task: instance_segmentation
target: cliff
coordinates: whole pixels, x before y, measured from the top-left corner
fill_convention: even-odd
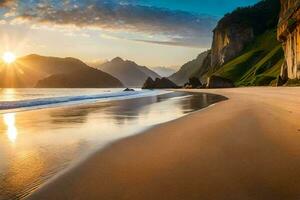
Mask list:
[[[212,52],[211,62],[211,66],[212,70],[217,70],[224,64],[239,55],[254,38],[267,30],[275,27],[278,21],[278,15],[280,7],[278,0],[263,0],[255,5],[247,7],[237,9],[231,13],[226,15],[219,21],[217,26],[214,30],[213,42],[211,50]]]
[[[216,70],[225,63],[227,62],[239,54],[245,47],[245,45],[249,43],[254,37],[253,28],[249,27],[245,27],[236,25],[231,25],[231,26],[224,28],[219,28],[217,27],[214,31],[213,41],[212,48],[212,54],[211,65],[213,70]]]
[[[247,45],[240,55],[231,60],[224,64],[221,68],[217,70],[214,74],[231,80],[237,86],[265,86],[269,85],[276,80],[280,73],[280,69],[284,59],[283,51],[281,45],[276,38],[276,28],[268,30],[262,34],[255,37],[250,44]]]
[[[289,79],[300,79],[300,0],[281,0],[281,4],[280,21],[279,19],[277,34],[278,40],[282,42],[283,47],[285,54],[285,61],[281,69],[281,79],[284,79],[283,83]]]
[[[204,59],[202,64],[190,70],[190,77],[198,77],[204,84],[212,76],[220,77],[231,81],[236,86],[257,86],[274,84],[280,72],[284,57],[280,42],[277,40],[276,33],[280,10],[280,4],[279,0],[263,0],[252,6],[237,9],[231,13],[227,14],[219,21],[217,26],[214,30],[213,42],[211,50]]]

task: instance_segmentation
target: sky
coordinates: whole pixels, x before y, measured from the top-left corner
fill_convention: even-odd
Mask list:
[[[210,48],[212,37],[212,31],[221,17],[238,7],[252,5],[260,0],[0,0],[0,55],[9,50],[18,56],[22,56],[33,53],[47,56],[70,57],[75,57],[87,62],[95,62],[109,60],[117,56],[135,61],[139,64],[152,67],[159,66],[179,66],[194,58],[201,52]]]

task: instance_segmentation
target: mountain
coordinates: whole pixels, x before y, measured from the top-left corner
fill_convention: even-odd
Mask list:
[[[36,86],[36,87],[41,88],[106,88],[123,87],[122,83],[117,79],[108,74],[96,69],[92,68],[88,67],[90,68],[85,68],[70,72],[71,73],[59,74],[55,74],[48,77],[39,81],[38,82]]]
[[[71,74],[76,75],[72,72],[85,71],[83,72],[92,71],[98,75],[90,78],[92,79],[104,79],[113,84],[108,87],[118,87],[122,86],[121,82],[116,79],[110,75],[99,70],[94,72],[94,69],[88,66],[80,60],[73,58],[67,58],[47,57],[33,54],[24,57],[18,58],[15,63],[9,65],[1,64],[0,69],[0,87],[35,87],[37,83],[41,80],[53,75],[58,74],[65,74],[63,75]],[[99,88],[99,84],[94,86]],[[80,81],[78,78],[78,82]],[[84,83],[81,84],[84,85]]]
[[[99,60],[96,60],[85,62],[88,66],[95,68],[96,68],[101,65],[107,62],[107,60],[97,59]]]
[[[212,47],[212,58],[211,63],[213,69],[217,69],[225,63],[239,55],[246,47],[250,43],[258,36],[262,34],[268,30],[275,29],[277,25],[279,17],[280,7],[279,0],[263,0],[253,6],[246,7],[237,9],[231,13],[226,15],[219,21],[217,26],[214,30],[214,33]]]
[[[97,68],[112,75],[117,78],[127,87],[142,87],[143,84],[148,77],[151,77],[152,79],[161,78],[158,74],[144,66],[140,66],[138,65],[134,62],[127,60],[126,61],[121,58],[117,57],[112,60],[103,64]]]
[[[276,30],[269,30],[255,39],[252,44],[247,45],[246,49],[244,50],[242,54],[231,60],[214,73],[222,77],[229,79],[234,82],[236,86],[257,86],[270,85],[270,83],[278,77],[284,58],[283,50],[280,44],[276,39]]]
[[[230,79],[237,86],[250,86],[269,85],[280,73],[280,66],[282,65],[284,57],[280,43],[276,40],[276,29],[279,18],[280,6],[280,2],[277,0],[264,0],[253,6],[238,9],[223,18],[218,24],[214,32],[214,37],[212,49],[211,71],[214,75],[218,75],[224,78]]]
[[[158,74],[162,77],[168,77],[176,72],[176,70],[172,68],[166,67],[151,67],[151,71],[152,70]]]
[[[231,13],[227,14],[219,21],[217,26],[214,30],[212,47],[210,53],[208,53],[201,66],[197,66],[197,71],[189,76],[197,77],[203,80],[211,76],[217,76],[232,81],[235,86],[269,85],[273,83],[280,73],[280,69],[284,59],[283,51],[280,44],[276,38],[276,30],[279,17],[280,8],[280,4],[279,0],[263,0],[252,6],[237,9]],[[196,69],[194,67],[192,71]]]
[[[188,62],[181,67],[178,72],[175,73],[170,76],[169,79],[175,83],[182,86],[183,85],[188,82],[189,78],[190,78],[198,71],[199,71],[208,54],[211,52],[209,51],[207,51],[200,54],[199,54],[197,58],[193,60]]]

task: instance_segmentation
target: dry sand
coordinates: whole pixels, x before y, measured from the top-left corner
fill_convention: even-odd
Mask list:
[[[188,200],[192,199],[211,200],[224,199],[228,200],[259,199],[269,200],[282,199],[292,200],[300,199],[300,88],[238,88],[240,89],[208,90],[193,90],[193,92],[207,92],[224,95],[230,99],[203,110],[165,124],[160,125],[149,130],[142,134],[117,142],[104,150],[96,153],[83,163],[47,184],[31,195],[30,199],[75,199],[128,200]]]

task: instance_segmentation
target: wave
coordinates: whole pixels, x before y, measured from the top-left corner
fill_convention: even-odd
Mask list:
[[[159,91],[143,90],[141,91],[131,91],[113,92],[102,94],[89,95],[69,96],[57,97],[41,98],[25,100],[9,101],[1,101],[0,104],[0,110],[7,110],[14,109],[38,107],[46,107],[55,105],[68,104],[88,103],[102,101],[119,100],[133,98],[137,98],[146,96],[150,96],[157,95]]]

